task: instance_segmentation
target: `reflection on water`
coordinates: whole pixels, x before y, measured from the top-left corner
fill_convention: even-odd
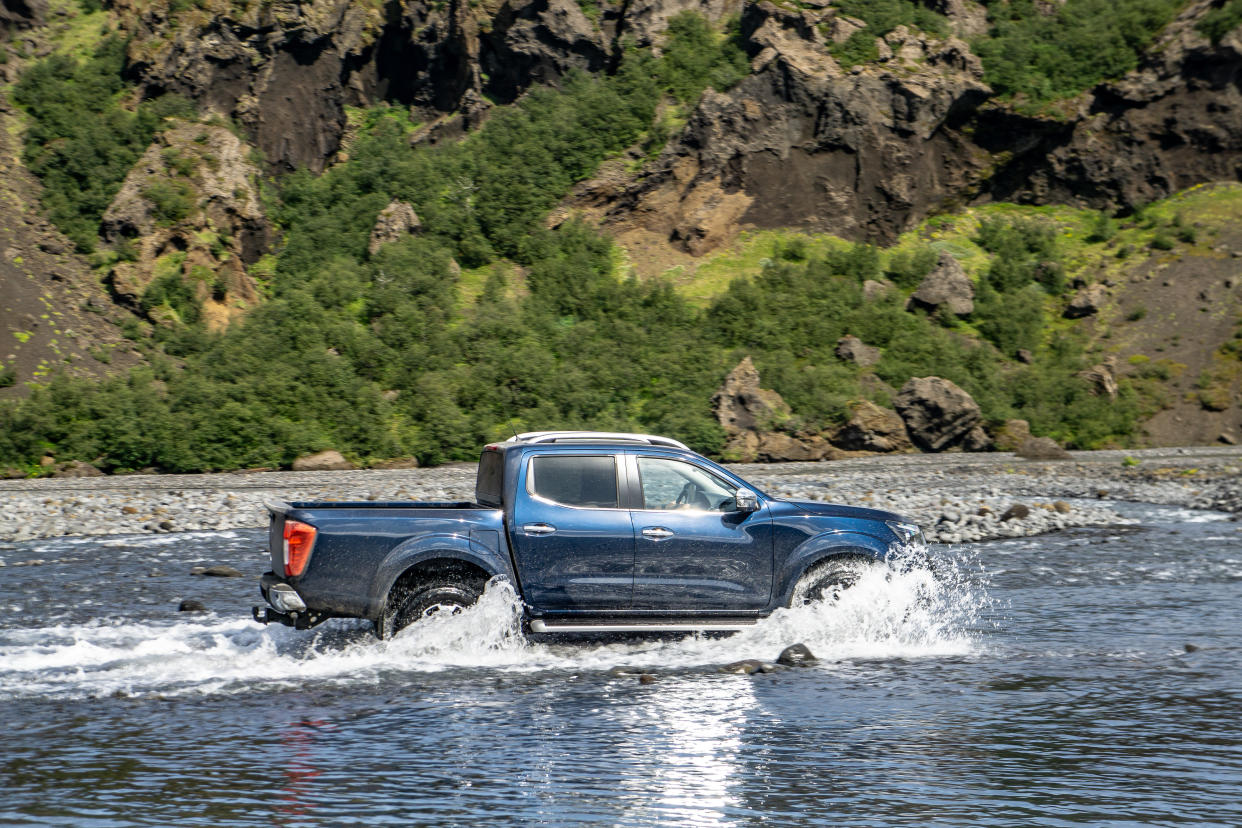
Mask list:
[[[309,632],[254,625],[245,614],[257,595],[250,580],[192,578],[190,566],[227,562],[254,576],[263,569],[260,532],[10,544],[2,557],[48,563],[0,571],[0,636],[0,715],[7,725],[0,757],[0,824],[395,824],[812,825],[1242,824],[1242,731],[1236,711],[1242,708],[1242,532],[1218,515],[1130,506],[1140,524],[1121,531],[1085,531],[936,552],[937,572],[874,573],[834,604],[788,610],[733,638],[571,645],[530,644],[517,635],[513,592],[496,586],[476,608],[377,643],[363,624],[336,622]],[[816,667],[747,676],[720,673],[718,665],[746,658],[769,659],[799,640],[822,658]],[[212,613],[177,614],[175,605],[187,596],[205,601]]]

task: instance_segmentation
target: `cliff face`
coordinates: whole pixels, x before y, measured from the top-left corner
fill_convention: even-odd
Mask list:
[[[1013,154],[988,185],[985,194],[998,200],[1038,203],[1067,203],[1099,209],[1126,210],[1206,181],[1237,180],[1242,174],[1242,30],[1233,30],[1214,45],[1194,28],[1213,2],[1196,2],[1187,7],[1148,52],[1142,66],[1116,83],[1104,84],[1083,97],[1075,117],[1066,123],[1038,122],[995,113],[980,116],[979,142],[985,149]]]
[[[960,39],[930,40],[900,27],[883,40],[887,56],[880,65],[846,71],[830,56],[824,31],[848,30],[849,23],[835,20],[833,11],[789,11],[765,2],[747,6],[741,27],[753,59],[751,76],[726,94],[707,92],[683,132],[668,148],[653,171],[627,193],[611,213],[616,221],[632,214],[649,229],[666,228],[670,238],[697,255],[717,245],[739,223],[762,227],[795,227],[847,236],[888,240],[936,206],[968,189],[986,166],[986,155],[964,137],[960,128],[988,95],[978,61]]]

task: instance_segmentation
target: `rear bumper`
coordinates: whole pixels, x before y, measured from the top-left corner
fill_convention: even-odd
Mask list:
[[[310,610],[303,599],[292,585],[272,572],[267,572],[260,578],[260,593],[269,606],[265,607],[257,606],[252,607],[252,615],[255,621],[263,624],[278,623],[298,629],[308,629],[332,617],[325,613]]]

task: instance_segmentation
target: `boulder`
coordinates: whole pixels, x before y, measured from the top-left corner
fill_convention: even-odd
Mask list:
[[[400,201],[393,201],[379,213],[371,234],[368,249],[370,255],[374,256],[383,245],[397,241],[407,236],[421,232],[422,228],[421,222],[411,204]]]
[[[350,470],[356,468],[338,452],[334,450],[328,450],[299,457],[293,461],[292,467],[293,471],[317,471]]]
[[[959,446],[973,429],[981,424],[981,410],[969,394],[951,381],[936,376],[909,379],[894,398],[893,405],[903,420],[913,444],[924,451],[941,451]]]
[[[719,423],[728,435],[733,436],[745,431],[765,431],[790,417],[792,411],[777,392],[760,388],[758,371],[748,355],[728,374],[711,399],[712,407]]]
[[[1017,451],[1031,436],[1029,424],[1025,419],[1010,419],[999,429],[994,433],[995,448],[1002,451]]]
[[[847,362],[851,362],[861,367],[869,367],[875,364],[880,360],[881,352],[879,348],[866,345],[857,337],[850,335],[845,335],[838,340],[834,352],[837,358]]]
[[[864,302],[875,302],[886,296],[892,291],[893,287],[892,283],[887,281],[868,280],[863,281],[862,294]]]
[[[934,312],[943,306],[955,315],[964,316],[973,312],[974,286],[961,264],[951,255],[946,252],[941,252],[937,265],[923,280],[909,300],[909,307],[917,307]]]
[[[759,435],[754,458],[762,462],[794,462],[815,461],[824,459],[833,453],[832,446],[820,436],[814,436],[801,438],[778,432],[767,432]]]
[[[1072,459],[1072,455],[1050,437],[1028,437],[1015,453],[1022,458],[1034,460],[1057,460]]]
[[[1108,298],[1107,287],[1101,283],[1084,287],[1076,293],[1063,313],[1064,317],[1072,319],[1085,317],[1098,313]]]
[[[102,476],[104,473],[92,465],[78,460],[75,460],[62,464],[52,476],[56,478],[74,478],[95,477]]]
[[[1025,504],[1016,503],[1012,505],[1001,515],[1000,520],[1004,522],[1016,519],[1024,519],[1030,515],[1030,509]]]
[[[178,609],[179,612],[203,612],[207,610],[206,606],[203,602],[193,599],[187,599],[180,602]]]
[[[961,442],[961,448],[966,451],[971,452],[976,452],[989,451],[994,448],[994,444],[984,428],[980,425],[975,425],[963,438]]]
[[[816,664],[818,660],[805,644],[799,643],[786,647],[778,656],[776,663],[783,666],[796,667],[804,667]]]
[[[832,440],[833,444],[843,449],[854,451],[895,452],[910,450],[912,446],[904,421],[895,411],[881,407],[873,402],[865,400],[853,405],[850,420],[837,431]]]

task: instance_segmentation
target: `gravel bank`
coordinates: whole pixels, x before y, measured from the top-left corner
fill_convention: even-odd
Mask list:
[[[1067,527],[1115,524],[1122,519],[1106,505],[1109,500],[1159,503],[1242,513],[1242,446],[1075,453],[1072,461],[1026,461],[1007,454],[967,454],[872,456],[832,462],[734,466],[739,475],[777,496],[870,506],[909,515],[920,523],[930,541],[953,543],[1031,535]],[[469,500],[473,497],[474,467],[469,463],[427,469],[148,476],[0,481],[0,540],[18,541],[61,536],[177,532],[266,526],[265,500]]]

